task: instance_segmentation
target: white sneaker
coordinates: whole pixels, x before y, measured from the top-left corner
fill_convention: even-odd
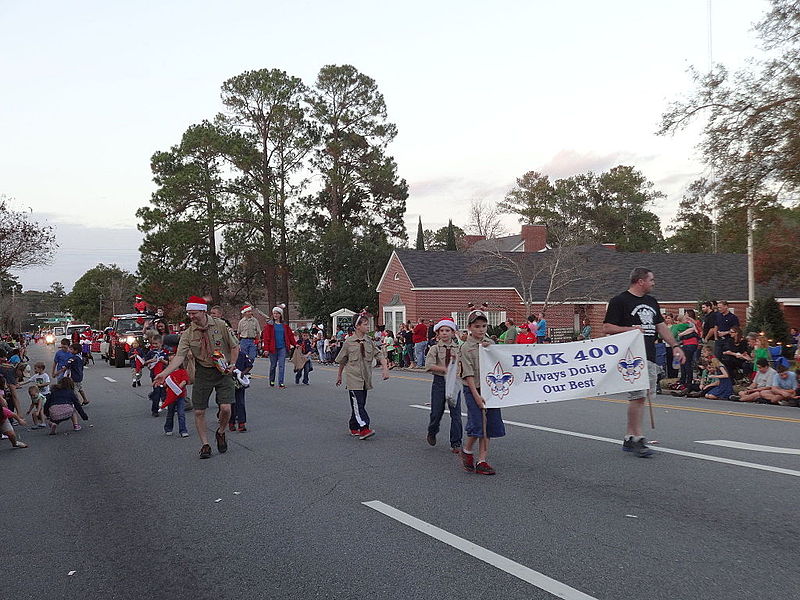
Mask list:
[[[189,436],[188,432],[184,432],[180,434],[180,437],[184,438],[188,438]]]
[[[165,435],[167,436],[171,436],[173,435],[173,431],[165,431]]]

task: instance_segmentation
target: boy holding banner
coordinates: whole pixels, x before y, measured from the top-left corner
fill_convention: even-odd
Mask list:
[[[433,378],[431,390],[431,411],[427,437],[427,442],[433,447],[436,443],[436,438],[447,402],[445,392],[445,378],[452,362],[456,360],[459,347],[453,338],[457,329],[456,324],[449,318],[445,318],[436,323],[434,330],[437,336],[437,343],[428,350],[425,362],[425,370],[433,373]],[[449,406],[451,423],[450,430],[450,444],[452,453],[459,453],[462,441],[462,429],[460,396]]]
[[[461,454],[464,470],[486,475],[496,474],[487,461],[489,438],[505,436],[505,431],[500,408],[486,409],[484,401],[480,393],[480,374],[479,351],[480,346],[488,346],[493,344],[492,340],[486,335],[488,320],[484,310],[474,310],[467,316],[469,336],[459,350],[459,373],[463,383],[463,392],[468,414],[466,429],[467,439]],[[476,440],[478,444],[478,461],[474,461],[473,450]]]
[[[627,429],[623,444],[623,450],[634,453],[639,457],[645,458],[652,455],[652,450],[647,446],[642,431],[645,395],[651,400],[656,391],[658,370],[655,345],[657,334],[673,349],[673,357],[677,357],[682,365],[686,361],[682,350],[677,344],[669,328],[664,322],[657,300],[648,294],[655,286],[653,271],[643,267],[636,267],[631,271],[629,288],[609,301],[603,325],[604,334],[610,335],[639,329],[643,334],[646,353],[649,381],[649,390],[630,392],[618,396],[629,401],[627,419]]]

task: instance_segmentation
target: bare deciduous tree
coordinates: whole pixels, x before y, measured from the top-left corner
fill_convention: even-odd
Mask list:
[[[467,227],[468,232],[474,234],[484,236],[488,239],[492,239],[506,235],[508,232],[502,221],[503,213],[497,205],[483,198],[474,198],[471,202],[469,212]]]

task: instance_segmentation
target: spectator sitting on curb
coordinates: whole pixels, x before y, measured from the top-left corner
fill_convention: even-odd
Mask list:
[[[752,383],[737,396],[731,396],[730,400],[745,402],[765,402],[762,399],[762,393],[766,390],[770,390],[776,374],[775,370],[769,367],[769,361],[765,358],[759,358],[756,362],[756,373]]]

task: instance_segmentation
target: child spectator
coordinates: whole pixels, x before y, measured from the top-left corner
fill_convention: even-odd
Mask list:
[[[167,355],[162,346],[163,339],[161,335],[155,335],[151,340],[149,352],[144,356],[144,366],[148,366],[149,370],[151,384],[156,376],[164,369],[168,362]],[[153,417],[158,417],[161,405],[165,398],[166,392],[164,386],[157,386],[148,394],[151,401],[151,413]]]
[[[709,376],[712,381],[713,386],[705,392],[705,397],[709,399],[719,399],[728,400],[733,393],[732,381],[729,373],[718,358],[715,357],[710,360],[710,371]]]
[[[82,355],[84,362],[84,366],[86,366],[91,362],[94,366],[94,359],[91,350],[91,340],[87,337],[82,337],[80,342],[82,350]]]
[[[80,394],[81,400],[80,404],[76,408],[84,420],[88,419],[80,406],[90,404],[83,389],[84,367],[83,360],[81,354],[82,350],[80,344],[73,344],[70,348],[72,354],[71,358],[67,360],[65,365],[58,373],[63,373],[71,379],[73,384],[73,388],[76,394]]]
[[[49,435],[56,435],[58,424],[71,419],[74,431],[82,430],[77,421],[77,414],[75,408],[80,405],[77,398],[74,388],[74,383],[70,377],[64,375],[59,382],[52,387],[50,397],[45,403],[44,408],[45,413],[51,424]]]
[[[431,411],[427,437],[427,442],[433,447],[436,443],[436,436],[439,431],[446,404],[449,404],[450,418],[450,444],[452,453],[460,453],[462,442],[463,425],[461,419],[461,412],[460,393],[453,403],[448,402],[445,395],[445,385],[447,372],[450,365],[457,360],[459,346],[453,339],[457,329],[456,325],[449,317],[439,321],[434,327],[437,337],[437,343],[428,350],[425,363],[425,369],[434,374],[431,389]]]
[[[769,362],[767,358],[758,358],[755,363],[757,370],[754,379],[748,388],[740,392],[739,396],[734,396],[730,399],[744,402],[767,402],[761,398],[764,391],[770,390],[776,374],[775,370],[769,366]]]
[[[44,404],[46,400],[45,396],[40,391],[39,387],[36,385],[31,385],[28,389],[31,403],[26,413],[27,414],[31,414],[32,424],[31,430],[34,430],[45,427],[44,420]]]
[[[486,334],[488,319],[484,311],[474,309],[467,317],[469,336],[459,350],[459,374],[463,383],[463,391],[468,413],[466,429],[467,441],[461,452],[461,457],[465,470],[485,475],[493,475],[496,471],[487,463],[489,439],[504,436],[505,431],[500,408],[487,409],[480,393],[480,376],[479,347],[493,344]],[[473,449],[476,442],[478,442],[478,461],[474,462]]]
[[[169,436],[173,435],[174,419],[176,412],[178,417],[179,434],[181,438],[185,438],[189,437],[185,417],[186,387],[189,381],[189,375],[186,369],[180,367],[166,377],[164,389],[165,391],[163,403],[156,412],[156,417],[160,409],[167,408],[166,420],[164,426],[165,435]]]
[[[59,350],[55,353],[54,358],[53,367],[50,375],[57,381],[63,376],[58,374],[63,372],[63,368],[68,360],[72,357],[72,353],[69,350],[70,341],[66,338],[61,340]]]
[[[299,366],[301,358],[303,361],[302,367],[295,369],[295,380],[297,386],[301,383],[301,376],[303,385],[309,385],[309,381],[308,376],[312,368],[311,356],[313,351],[312,344],[308,332],[302,332],[299,343],[295,351],[298,355],[295,364]]]
[[[23,418],[3,404],[0,408],[0,431],[10,442],[13,448],[28,448],[27,444],[18,439],[9,419],[15,419],[20,425],[27,425]]]
[[[34,373],[28,380],[24,381],[20,384],[21,386],[33,383],[38,387],[40,392],[46,397],[50,394],[50,386],[51,380],[49,375],[45,372],[46,366],[44,362],[38,362],[34,364]]]
[[[253,367],[253,361],[245,352],[240,352],[236,361],[233,373],[235,385],[235,390],[234,394],[235,400],[234,404],[231,408],[231,414],[229,422],[229,430],[232,432],[237,430],[237,423],[239,432],[247,432],[246,421],[247,421],[245,400],[246,390],[249,385],[249,374]]]
[[[141,387],[141,382],[142,370],[145,364],[145,359],[143,349],[142,349],[138,340],[134,340],[131,346],[130,353],[130,359],[132,362],[133,369],[132,378],[132,387]]]

